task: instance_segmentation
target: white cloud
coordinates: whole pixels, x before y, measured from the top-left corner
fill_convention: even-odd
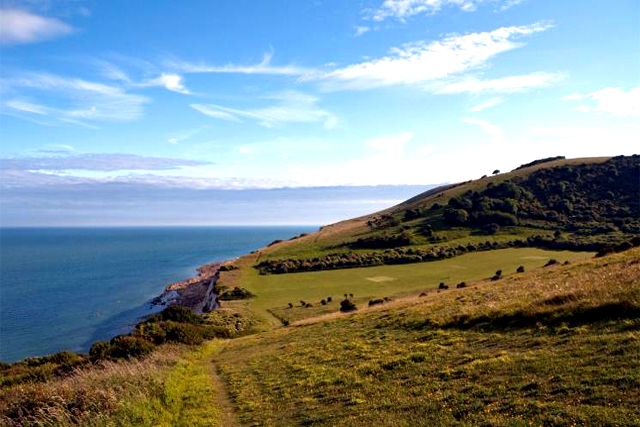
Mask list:
[[[12,44],[17,44],[32,43],[49,39],[71,33],[73,30],[71,26],[55,18],[49,18],[33,14],[24,10],[10,9],[0,9],[0,42]]]
[[[370,31],[372,29],[368,26],[356,26],[355,29],[355,37],[358,37]]]
[[[411,43],[392,49],[390,55],[377,59],[337,69],[328,73],[311,75],[303,78],[310,79],[324,79],[327,89],[364,89],[404,84],[418,84],[441,79],[481,66],[495,55],[521,46],[515,39],[549,29],[552,25],[542,22],[527,26],[505,27],[488,32],[449,36],[440,41]]]
[[[496,106],[503,102],[503,99],[499,98],[494,98],[487,101],[481,103],[475,106],[470,109],[471,112],[479,112],[486,109]]]
[[[274,105],[262,108],[241,110],[213,104],[191,104],[191,107],[210,117],[231,121],[240,121],[241,117],[258,121],[261,126],[272,127],[284,123],[300,123],[323,122],[325,128],[332,129],[337,125],[337,118],[331,113],[318,107],[316,97],[293,91],[282,92],[265,98],[279,101]]]
[[[488,80],[480,80],[473,78],[469,78],[463,81],[448,83],[437,90],[441,93],[460,93],[467,92],[471,93],[488,92],[519,92],[534,88],[546,87],[565,78],[563,74],[545,73],[534,73],[527,75],[517,76]]]
[[[203,62],[196,63],[174,59],[166,60],[166,65],[171,68],[186,73],[210,73],[233,74],[257,74],[274,75],[299,76],[315,74],[315,70],[294,65],[277,66],[271,65],[271,60],[273,56],[273,51],[264,54],[263,59],[260,63],[247,65],[230,64],[222,65],[210,65]]]
[[[182,76],[177,74],[169,73],[163,73],[158,77],[143,83],[139,86],[161,86],[166,88],[167,90],[179,93],[186,94],[190,94],[190,92],[184,85]]]
[[[93,153],[89,154],[70,155],[51,157],[32,157],[10,158],[0,158],[1,170],[22,171],[48,171],[57,172],[71,170],[98,171],[109,172],[127,170],[171,170],[194,166],[208,165],[208,162],[160,157],[149,157],[130,154],[112,153]]]
[[[591,101],[591,105],[579,105],[576,110],[584,112],[602,112],[621,117],[640,117],[640,85],[626,92],[617,87],[611,87],[587,94],[583,95],[579,94],[574,94],[563,97],[562,100],[586,100]]]
[[[487,121],[475,119],[468,118],[464,118],[463,121],[464,123],[480,126],[484,132],[490,136],[493,141],[499,142],[504,140],[504,134],[502,130],[499,126],[492,124]]]
[[[203,131],[210,126],[202,126],[197,128],[186,131],[175,135],[171,137],[166,140],[171,144],[177,144],[181,142],[189,139]]]
[[[107,120],[124,121],[136,119],[143,114],[143,105],[149,101],[146,97],[129,93],[120,87],[107,85],[76,78],[70,78],[44,73],[21,73],[18,77],[3,79],[2,84],[8,93],[28,91],[30,97],[45,96],[51,104],[51,99],[55,98],[56,103],[55,107],[18,99],[11,100],[2,104],[2,112],[7,113],[7,107],[11,110],[51,117],[58,120],[70,123],[81,124],[83,120]]]
[[[382,21],[390,17],[403,21],[408,17],[424,13],[431,14],[438,12],[444,6],[455,6],[464,11],[471,11],[475,10],[478,4],[482,3],[482,0],[385,0],[378,9],[374,11],[370,18],[376,21]]]
[[[213,105],[195,104],[190,104],[190,107],[208,116],[222,120],[239,122],[240,120],[233,114],[220,110],[218,106]]]
[[[16,99],[17,100],[10,100],[5,103],[8,107],[21,111],[41,115],[47,115],[47,108],[43,106]]]
[[[498,11],[504,11],[522,2],[524,0],[419,0],[384,0],[378,9],[366,11],[369,18],[375,21],[382,21],[388,18],[394,18],[402,22],[412,16],[422,14],[434,14],[440,11],[444,7],[456,7],[465,12],[472,12],[476,10],[478,6],[484,3],[499,3]]]

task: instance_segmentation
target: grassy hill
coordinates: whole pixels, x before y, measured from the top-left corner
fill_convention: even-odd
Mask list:
[[[482,280],[470,287],[408,298],[353,314],[326,316],[295,326],[228,342],[216,359],[242,420],[248,425],[342,425],[346,426],[395,425],[492,425],[499,426],[550,425],[605,425],[634,426],[640,424],[640,322],[640,250],[565,266],[543,268],[495,282]]]

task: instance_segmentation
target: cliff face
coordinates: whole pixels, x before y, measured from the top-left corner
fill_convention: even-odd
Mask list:
[[[174,283],[166,287],[164,292],[152,302],[153,304],[160,305],[167,305],[178,304],[190,308],[193,312],[198,314],[216,309],[220,307],[215,286],[220,276],[220,268],[224,263],[211,263],[198,268],[198,276],[192,277],[179,282]]]

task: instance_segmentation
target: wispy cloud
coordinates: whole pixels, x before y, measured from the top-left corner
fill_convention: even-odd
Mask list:
[[[549,29],[552,25],[543,21],[532,25],[508,27],[503,27],[490,32],[475,33],[449,36],[440,41],[411,43],[392,49],[388,56],[352,65],[319,75],[311,75],[306,78],[323,80],[327,89],[365,89],[395,85],[421,84],[450,77],[458,73],[469,71],[484,64],[497,54],[522,46],[516,39]]]
[[[562,100],[567,101],[584,100],[589,101],[589,104],[583,104],[576,107],[576,110],[584,112],[601,112],[620,117],[640,117],[640,86],[626,92],[618,87],[610,87],[584,95],[578,94],[574,94],[563,97]]]
[[[175,135],[167,139],[170,144],[177,144],[181,142],[189,139],[193,137],[208,128],[210,126],[202,126],[197,128],[186,131]]]
[[[482,3],[499,3],[497,11],[503,11],[522,2],[524,0],[508,0],[504,1],[500,0],[384,0],[378,9],[364,11],[367,17],[375,21],[383,21],[389,18],[393,18],[403,22],[408,18],[415,15],[424,14],[435,14],[445,7],[455,7],[465,12],[474,12]]]
[[[0,8],[0,42],[10,44],[20,44],[33,43],[46,40],[51,39],[71,33],[73,29],[71,26],[57,19],[37,15],[24,10],[3,8]]]
[[[462,81],[447,83],[436,91],[441,93],[460,93],[467,92],[471,93],[488,92],[520,92],[535,88],[546,87],[563,79],[566,75],[559,73],[534,73],[529,75],[513,76],[498,79],[484,80],[479,80],[475,78],[468,78]]]
[[[504,140],[504,133],[500,127],[491,123],[487,121],[476,119],[468,118],[464,118],[463,122],[481,127],[481,128],[486,134],[490,136],[493,142],[500,142]]]
[[[231,108],[213,104],[191,104],[192,108],[204,114],[214,118],[230,121],[238,121],[242,118],[256,120],[261,126],[272,127],[284,123],[303,123],[322,122],[325,128],[332,129],[337,125],[337,118],[331,113],[317,106],[318,98],[303,93],[292,91],[288,91],[266,97],[264,98],[278,101],[275,105],[262,108],[250,109],[244,109]]]
[[[142,156],[130,154],[114,153],[92,153],[75,155],[5,158],[0,158],[0,169],[10,171],[51,171],[56,172],[74,170],[111,172],[132,170],[159,171],[172,170],[189,167],[209,165],[210,162],[171,158]]]
[[[280,66],[270,64],[274,53],[271,51],[264,54],[262,61],[255,64],[243,65],[230,63],[225,65],[212,65],[202,62],[193,62],[185,61],[173,58],[165,61],[165,65],[169,68],[184,73],[209,73],[232,74],[257,74],[272,75],[299,76],[315,74],[317,71],[313,69],[291,65]]]
[[[503,99],[499,98],[495,98],[488,100],[479,104],[478,104],[470,109],[471,112],[479,112],[486,109],[496,106],[503,102]]]
[[[354,36],[357,37],[361,36],[366,33],[370,31],[371,31],[371,27],[367,26],[356,26],[355,28],[355,32]]]
[[[6,100],[1,107],[4,114],[9,110],[49,117],[55,120],[73,123],[82,123],[86,121],[99,121],[106,120],[125,121],[135,119],[141,116],[143,112],[143,105],[149,101],[146,97],[130,93],[121,87],[94,82],[76,78],[72,78],[44,73],[19,73],[16,77],[1,79]],[[55,106],[45,105],[43,101],[35,102],[30,100],[34,98],[46,98],[48,103],[55,102]]]

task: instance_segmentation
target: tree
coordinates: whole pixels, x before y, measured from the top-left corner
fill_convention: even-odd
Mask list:
[[[492,174],[495,175],[500,173],[501,172],[497,169],[495,170],[494,170]]]

